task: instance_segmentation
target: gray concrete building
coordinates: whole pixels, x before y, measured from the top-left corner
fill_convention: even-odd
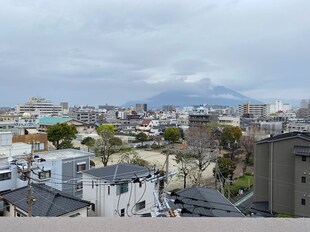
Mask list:
[[[254,153],[254,205],[256,204],[265,205],[265,209],[261,210],[269,211],[271,214],[280,213],[293,215],[297,217],[310,217],[310,145],[310,133],[293,132],[275,136],[256,142]]]

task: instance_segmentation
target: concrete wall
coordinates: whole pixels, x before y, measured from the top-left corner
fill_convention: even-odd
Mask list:
[[[259,202],[268,201],[269,195],[269,147],[267,143],[256,145],[255,144],[254,151],[254,202]]]
[[[137,213],[139,214],[144,213],[150,212],[150,208],[154,203],[153,192],[155,189],[155,184],[150,182],[143,182],[141,188],[138,183],[128,183],[128,192],[117,195],[117,185],[109,185],[102,180],[97,180],[93,177],[93,183],[95,184],[91,185],[92,177],[84,173],[83,178],[83,199],[90,201],[95,204],[95,213],[89,213],[90,216],[119,217],[121,212],[121,209],[125,209],[125,217],[132,216]],[[136,211],[135,205],[138,201],[140,202],[145,201],[146,205],[146,208],[137,212]]]

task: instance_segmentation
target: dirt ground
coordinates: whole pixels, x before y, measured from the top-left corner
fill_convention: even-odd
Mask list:
[[[141,158],[149,162],[150,166],[154,166],[155,164],[155,169],[164,170],[166,169],[166,156],[160,153],[160,151],[148,151],[141,149],[136,149],[136,151]],[[174,172],[175,174],[170,180],[168,184],[167,190],[170,191],[175,189],[179,189],[183,188],[183,178],[178,176],[177,171],[177,167],[176,163],[173,158],[173,156],[169,156],[169,172]],[[213,173],[213,169],[215,165],[215,163],[211,163],[208,167],[203,173],[203,179],[207,180],[212,179],[213,181],[213,186],[214,184]],[[119,154],[113,154],[110,159],[109,164],[115,164],[119,162],[120,156]],[[96,167],[98,167],[102,166],[101,159],[97,157],[93,159],[96,165]],[[191,184],[191,180],[189,179],[187,181],[189,187]]]

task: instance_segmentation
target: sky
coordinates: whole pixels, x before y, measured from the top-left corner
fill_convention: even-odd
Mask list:
[[[57,104],[63,101],[68,101],[70,105],[92,105],[109,104],[120,105],[132,100],[144,99],[164,91],[185,89],[191,86],[207,89],[217,85],[222,85],[247,96],[267,103],[276,99],[285,101],[289,103],[300,99],[309,98],[310,76],[310,0],[304,0],[151,0],[64,0],[60,1],[40,0],[0,0],[0,106],[13,106],[24,103],[32,96],[41,96]]]

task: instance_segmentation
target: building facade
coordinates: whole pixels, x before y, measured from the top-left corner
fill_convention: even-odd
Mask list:
[[[260,204],[265,203],[266,210],[273,214],[277,213],[293,215],[299,217],[310,217],[310,159],[310,133],[293,132],[271,137],[260,141],[255,144],[254,155],[254,204]]]

